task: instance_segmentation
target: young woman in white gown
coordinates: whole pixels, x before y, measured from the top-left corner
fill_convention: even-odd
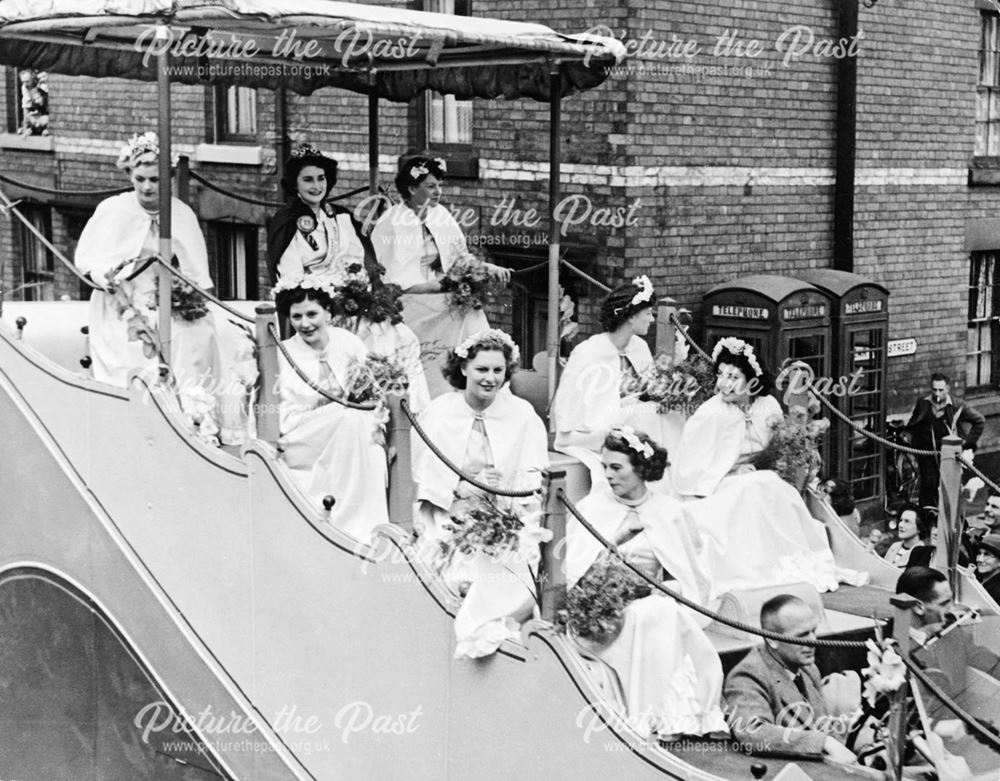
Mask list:
[[[599,455],[605,436],[613,426],[627,424],[651,434],[671,452],[680,438],[684,417],[679,413],[657,414],[655,403],[639,401],[639,378],[653,364],[653,356],[644,338],[655,320],[656,295],[651,281],[644,274],[614,289],[603,301],[599,317],[602,331],[588,338],[573,349],[559,383],[552,406],[556,434],[554,449],[580,459],[590,469],[592,485],[601,485],[605,481]],[[655,486],[658,491],[669,491],[668,479]]]
[[[441,281],[452,266],[468,254],[465,235],[449,210],[440,204],[446,164],[441,158],[417,156],[404,160],[394,182],[403,202],[391,206],[379,219],[370,236],[378,260],[385,268],[385,282],[398,285],[403,289],[404,321],[418,337],[430,394],[433,398],[452,389],[441,375],[442,360],[452,348],[471,335],[490,327],[482,309],[471,309],[464,313],[452,311],[448,305],[448,294],[441,291]],[[504,285],[510,281],[510,270],[486,262],[486,270]]]
[[[678,495],[690,499],[684,506],[703,539],[704,564],[712,583],[710,599],[730,590],[808,581],[821,592],[838,588],[834,560],[823,524],[812,518],[799,492],[771,470],[754,470],[752,458],[766,447],[772,436],[771,422],[782,419],[780,404],[768,393],[773,382],[749,344],[731,336],[720,341],[711,354],[717,370],[717,394],[700,406],[687,423],[672,462],[673,484]]]
[[[539,561],[538,544],[550,535],[541,525],[540,497],[510,498],[495,495],[489,500],[516,513],[524,526],[519,533],[517,549],[499,557],[454,551],[446,561],[441,559],[442,542],[447,546],[452,534],[445,525],[461,523],[462,514],[482,500],[485,492],[460,478],[415,435],[413,474],[418,489],[415,523],[420,551],[457,593],[466,592],[455,622],[456,657],[478,657],[494,652],[505,639],[519,639],[518,623],[532,614],[536,591],[533,572]],[[452,463],[477,480],[495,487],[519,491],[535,491],[541,487],[542,472],[548,465],[546,428],[529,403],[503,389],[519,361],[518,349],[506,332],[493,328],[470,337],[450,353],[445,373],[454,390],[434,399],[418,420],[428,437]]]
[[[723,676],[720,658],[701,628],[704,619],[654,590],[650,595],[630,602],[625,608],[621,630],[615,636],[600,643],[577,638],[578,642],[616,670],[626,696],[628,722],[644,736],[698,735],[727,730],[720,706]],[[626,427],[611,430],[604,441],[600,457],[610,488],[597,487],[577,505],[582,515],[636,567],[693,600],[703,603],[709,591],[709,583],[696,558],[697,536],[685,516],[679,500],[650,490],[646,481],[660,479],[667,462],[667,452],[642,433]],[[597,562],[603,563],[612,555],[572,516],[567,523],[567,585],[571,590]]]
[[[318,509],[325,495],[333,495],[335,502],[330,514],[330,523],[367,544],[375,526],[388,522],[386,489],[387,465],[380,426],[374,411],[351,408],[330,400],[309,386],[279,351],[279,396],[280,438],[278,446],[283,461],[302,490]],[[277,290],[276,301],[279,314],[289,319],[295,334],[283,342],[294,361],[315,384],[335,396],[347,397],[353,363],[363,363],[368,352],[358,337],[348,331],[331,326],[331,297],[320,281],[311,280],[298,287]]]

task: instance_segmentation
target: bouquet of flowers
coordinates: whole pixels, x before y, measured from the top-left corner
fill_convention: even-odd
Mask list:
[[[388,320],[392,326],[402,322],[403,305],[399,298],[402,293],[401,286],[394,284],[379,284],[372,285],[371,300],[365,316],[375,324]]]
[[[770,424],[772,432],[770,442],[754,459],[754,465],[761,469],[770,469],[776,472],[787,482],[801,490],[811,477],[818,473],[823,464],[818,449],[820,436],[829,429],[829,421],[825,419],[811,421],[804,410],[796,408],[786,416],[773,420]]]
[[[452,522],[443,527],[452,534],[440,543],[446,556],[457,552],[468,555],[479,552],[496,560],[519,549],[520,535],[524,525],[517,513],[511,507],[504,507],[491,497],[484,495],[477,495],[462,503],[463,509],[451,517]]]
[[[640,401],[656,401],[658,413],[677,411],[690,413],[702,403],[712,396],[715,390],[716,374],[714,366],[711,362],[699,355],[691,355],[676,364],[671,356],[661,353],[656,358],[653,364],[640,375],[638,390]]]
[[[579,637],[599,643],[604,643],[614,639],[622,629],[624,610],[630,602],[647,596],[651,593],[652,587],[615,558],[604,555],[597,559],[587,572],[569,591],[567,597],[566,623],[570,630]]]
[[[171,313],[172,317],[191,322],[195,322],[208,314],[207,300],[195,288],[172,275],[171,280]],[[158,304],[159,276],[157,274],[155,292],[148,308],[155,310]]]
[[[333,315],[337,318],[352,318],[365,316],[372,304],[372,290],[366,281],[359,279],[352,279],[336,287],[332,297],[333,309]]]
[[[384,405],[386,392],[405,390],[408,386],[408,377],[405,367],[394,357],[369,352],[364,362],[355,362],[350,366],[347,383],[348,388],[347,400],[356,403],[366,403],[373,402]]]
[[[456,260],[446,273],[441,282],[441,290],[449,294],[448,301],[449,307],[461,313],[465,313],[472,309],[481,309],[485,302],[492,300],[500,288],[487,270],[483,260],[467,250],[463,256]]]

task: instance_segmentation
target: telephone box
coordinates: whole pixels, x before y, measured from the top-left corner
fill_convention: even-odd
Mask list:
[[[869,431],[884,435],[887,403],[885,391],[888,325],[888,289],[858,274],[832,269],[814,269],[798,273],[799,277],[827,294],[831,300],[832,330],[832,391],[825,397],[855,423]],[[830,440],[833,447],[830,474],[850,482],[862,515],[868,515],[880,508],[884,477],[884,447],[865,436],[833,416]]]
[[[763,359],[768,370],[775,373],[786,358],[800,360],[809,365],[818,376],[824,376],[829,370],[831,339],[830,301],[827,295],[811,284],[800,279],[777,275],[750,275],[715,286],[704,295],[706,333],[705,346],[710,352],[721,337],[735,336],[748,342]]]

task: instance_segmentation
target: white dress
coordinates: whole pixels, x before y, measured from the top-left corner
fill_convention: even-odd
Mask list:
[[[581,645],[615,669],[625,693],[628,723],[643,736],[711,733],[728,731],[720,706],[723,677],[720,658],[701,628],[707,620],[656,591],[648,596],[629,603],[625,609],[623,627],[616,637],[604,643],[576,638]],[[695,601],[702,603],[710,588],[696,556],[697,541],[678,500],[650,491],[642,501],[634,506],[621,502],[609,491],[595,490],[577,505],[581,513],[606,539],[613,539],[617,530],[635,514],[645,529],[618,547],[628,560],[654,578],[662,573],[674,581],[667,584]],[[571,589],[599,557],[608,555],[600,544],[574,517],[567,522],[567,585]]]
[[[633,334],[622,353],[617,348],[606,331],[592,336],[574,348],[559,382],[552,408],[556,432],[554,449],[582,460],[590,471],[593,487],[607,488],[599,457],[603,442],[610,429],[618,425],[629,425],[647,434],[672,455],[680,438],[685,418],[678,412],[658,414],[654,402],[623,402],[622,396],[635,391],[628,386],[654,362],[647,342]],[[669,493],[670,480],[668,474],[664,480],[650,486],[659,492]]]
[[[305,384],[279,351],[280,439],[278,445],[282,459],[305,494],[318,509],[325,495],[332,495],[336,501],[330,515],[330,522],[363,542],[369,542],[373,528],[388,521],[386,490],[387,466],[379,424],[373,411],[353,409],[329,400]],[[335,393],[343,392],[353,360],[363,362],[368,351],[355,335],[342,329],[330,327],[327,348],[321,353],[310,347],[297,334],[284,342],[294,361],[314,383]]]
[[[364,249],[348,213],[327,213],[322,209],[318,218],[312,213],[315,224],[314,230],[307,232],[296,230],[291,240],[279,259],[278,270],[279,283],[283,280],[296,278],[303,275],[315,275],[324,277],[331,285],[341,286],[351,279],[358,279],[367,282],[368,277],[364,267]],[[349,275],[348,268],[355,264],[361,266],[357,272]]]
[[[245,384],[254,378],[237,371],[242,361],[252,352],[252,344],[239,328],[211,312],[191,323],[175,316],[171,323],[170,361],[183,409],[202,407],[221,428],[218,436],[224,444],[239,444],[246,434]],[[130,371],[154,371],[158,358],[144,354],[142,342],[130,338],[127,319],[142,318],[154,331],[159,323],[153,300],[159,265],[154,263],[130,281],[123,280],[135,270],[131,264],[121,269],[117,293],[94,290],[90,298],[89,341],[94,379],[125,388]],[[98,285],[107,285],[106,274],[124,261],[159,253],[159,226],[157,217],[141,207],[134,191],[116,195],[101,202],[83,230],[75,254],[75,265]],[[203,289],[212,289],[205,244],[195,213],[176,197],[172,201],[172,249],[182,273]]]
[[[771,396],[756,397],[746,415],[735,405],[724,402],[718,394],[700,406],[686,424],[673,466],[674,487],[679,495],[689,500],[683,505],[703,539],[703,565],[712,582],[711,599],[732,590],[807,581],[820,591],[836,590],[838,582],[836,568],[824,525],[812,518],[798,491],[771,470],[756,471],[745,463],[749,456],[763,449],[770,440],[769,420],[782,415],[779,403]]]
[[[505,639],[519,640],[518,625],[510,617],[531,610],[535,600],[534,574],[540,557],[537,545],[551,535],[542,527],[539,498],[494,498],[497,503],[515,509],[523,524],[517,551],[497,560],[481,553],[466,554],[456,553],[448,563],[439,560],[440,542],[449,539],[449,531],[444,528],[479,490],[462,481],[416,435],[412,470],[417,487],[418,506],[414,515],[421,553],[442,567],[442,577],[455,588],[462,583],[470,584],[455,621],[456,657],[480,657],[494,652]],[[512,490],[536,490],[541,486],[542,472],[548,465],[546,429],[528,402],[503,392],[479,417],[469,407],[462,392],[454,391],[434,399],[419,419],[428,437],[451,461],[476,476],[485,468],[497,469],[505,478],[500,487]]]
[[[384,282],[400,285],[404,291],[417,284],[440,281],[453,264],[467,252],[465,237],[460,227],[447,209],[439,204],[429,209],[423,222],[404,202],[392,206],[381,217],[372,232],[371,238],[378,260],[386,268]],[[447,293],[403,293],[404,321],[418,337],[427,381],[431,396],[435,397],[453,390],[440,371],[447,352],[471,335],[487,329],[489,325],[483,310],[470,310],[464,314],[449,310]]]

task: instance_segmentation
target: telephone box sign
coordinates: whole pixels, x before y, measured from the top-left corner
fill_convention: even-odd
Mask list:
[[[721,305],[717,304],[712,306],[712,315],[719,317],[759,320],[768,320],[768,312],[767,308],[752,307],[740,305]]]
[[[893,340],[887,342],[887,353],[888,357],[895,357],[916,354],[917,341],[913,338]]]
[[[883,307],[885,302],[883,298],[878,298],[874,299],[864,299],[853,301],[844,302],[844,315],[854,315],[868,313],[878,313],[883,311]]]
[[[790,306],[783,308],[783,319],[787,321],[806,319],[819,318],[826,316],[827,312],[827,308],[825,304],[821,303],[810,304],[797,306]]]

